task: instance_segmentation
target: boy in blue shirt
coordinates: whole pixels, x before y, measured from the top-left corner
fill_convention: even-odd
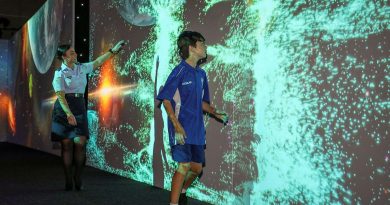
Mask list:
[[[179,36],[177,42],[179,53],[182,59],[179,65],[176,66],[168,77],[164,87],[158,94],[157,99],[162,101],[168,116],[168,124],[169,140],[173,159],[178,162],[178,167],[172,178],[170,201],[171,205],[178,204],[180,197],[180,204],[186,204],[187,200],[185,194],[187,189],[202,171],[202,165],[205,161],[205,130],[203,118],[203,112],[208,113],[220,121],[226,123],[228,119],[227,114],[219,111],[210,105],[210,101],[207,76],[205,71],[198,66],[205,61],[207,57],[205,39],[200,33],[191,31],[184,31]]]

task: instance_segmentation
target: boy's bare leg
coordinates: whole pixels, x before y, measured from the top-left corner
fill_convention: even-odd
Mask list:
[[[179,198],[186,176],[190,169],[190,163],[179,163],[178,169],[176,171],[172,178],[171,190],[170,197],[170,203],[173,204],[177,204],[179,200]]]

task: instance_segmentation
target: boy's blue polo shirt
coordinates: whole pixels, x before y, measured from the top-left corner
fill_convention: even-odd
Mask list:
[[[181,63],[174,68],[168,77],[164,86],[157,96],[158,100],[162,101],[165,99],[171,102],[176,117],[186,132],[185,144],[204,145],[206,141],[205,138],[205,130],[203,116],[202,102],[204,101],[210,103],[208,83],[206,72],[198,66],[195,69],[183,60],[182,59]],[[168,117],[168,127],[170,146],[178,144],[175,139],[175,130],[172,123]]]

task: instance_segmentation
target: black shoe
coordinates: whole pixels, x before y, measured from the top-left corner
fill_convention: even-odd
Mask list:
[[[65,191],[71,191],[73,188],[73,183],[66,183],[65,186]]]
[[[77,177],[74,178],[75,184],[75,188],[78,192],[79,191],[83,190],[82,182],[81,179],[77,179]]]
[[[76,185],[75,187],[77,191],[81,191],[85,189],[84,188],[82,185],[78,186]]]
[[[181,193],[179,199],[179,203],[177,204],[182,205],[187,205],[187,198],[186,193]]]

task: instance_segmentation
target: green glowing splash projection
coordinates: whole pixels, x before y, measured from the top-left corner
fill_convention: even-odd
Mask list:
[[[177,19],[181,16],[182,10],[182,2],[178,1],[159,1],[155,2],[151,2],[150,7],[142,7],[142,11],[153,14],[157,13],[156,20],[156,24],[152,29],[150,33],[139,48],[132,52],[123,66],[119,65],[115,66],[116,72],[119,76],[129,76],[131,72],[130,80],[138,82],[137,89],[128,96],[127,100],[132,101],[132,105],[138,108],[140,113],[137,117],[137,130],[130,125],[126,126],[120,126],[116,131],[99,126],[99,113],[95,112],[91,112],[92,118],[96,119],[93,125],[95,135],[91,135],[91,140],[95,142],[101,140],[102,145],[95,143],[89,143],[88,154],[92,155],[90,162],[93,165],[108,171],[132,178],[146,183],[153,184],[153,173],[152,169],[153,151],[153,147],[155,135],[153,131],[154,124],[153,120],[154,98],[154,76],[157,58],[159,63],[159,78],[166,78],[173,67],[172,61],[179,61],[175,58],[175,39],[178,35],[182,26],[182,21]],[[104,150],[113,146],[119,148],[123,154],[123,162],[124,169],[114,168],[107,163],[104,152],[96,152],[93,150]],[[116,137],[124,132],[138,140],[140,149],[131,150],[126,147],[117,140]],[[170,157],[163,168],[170,171],[174,170],[174,163]],[[113,1],[113,5],[107,7],[123,6],[120,1]],[[92,84],[97,88],[100,80],[94,78]],[[164,188],[170,188],[169,180],[164,180]],[[165,145],[164,152],[169,153],[169,146]],[[168,142],[168,137],[165,132],[164,137],[164,142]],[[163,82],[159,79],[157,87],[160,87]],[[101,73],[97,71],[96,75],[101,77]],[[93,101],[90,106],[92,107],[96,106]],[[135,74],[132,73],[131,69],[135,69]],[[95,28],[95,24],[92,24],[92,28]],[[167,175],[168,178],[172,177]]]
[[[88,147],[89,164],[105,170],[156,186],[156,173],[161,171],[163,179],[160,186],[170,190],[170,181],[176,165],[171,158],[166,128],[167,120],[166,114],[162,111],[162,122],[156,120],[154,91],[160,87],[178,61],[176,53],[176,39],[179,33],[190,25],[185,16],[197,15],[202,24],[211,19],[201,18],[215,12],[227,14],[226,25],[214,25],[218,27],[224,26],[228,29],[221,39],[216,40],[207,48],[211,60],[202,67],[207,71],[212,91],[212,101],[231,115],[231,122],[221,130],[206,119],[208,142],[224,139],[227,145],[223,147],[219,158],[208,165],[214,171],[195,183],[189,191],[189,196],[215,204],[371,204],[383,202],[389,198],[390,188],[385,183],[388,171],[390,152],[388,134],[389,114],[389,49],[386,38],[389,34],[389,8],[385,1],[273,1],[269,0],[243,1],[208,0],[199,2],[159,0],[153,1],[137,1],[131,5],[119,0],[104,4],[91,3],[91,50],[104,49],[98,47],[107,37],[100,34],[101,29],[112,31],[112,39],[122,39],[140,33],[132,51],[114,60],[115,82],[122,85],[137,83],[137,88],[120,97],[119,125],[113,126],[103,126],[97,100],[90,100],[89,121],[91,137]],[[97,71],[90,85],[91,91],[99,89],[104,72]],[[165,127],[162,135],[156,128],[162,123]],[[198,8],[197,13],[190,13],[194,5]],[[220,5],[229,6],[229,10],[222,10]],[[155,74],[158,66],[157,82],[155,86]],[[367,187],[362,195],[362,186]],[[162,143],[157,150],[156,143]],[[189,30],[203,30],[195,28]]]
[[[389,108],[380,105],[382,100],[378,95],[386,90],[370,88],[367,80],[373,78],[382,85],[386,80],[375,69],[384,71],[388,76],[388,67],[382,63],[370,64],[370,58],[376,58],[377,62],[384,62],[388,55],[373,55],[369,57],[362,54],[360,45],[368,44],[372,34],[383,32],[390,19],[385,13],[387,9],[382,2],[358,1],[315,3],[308,3],[299,1],[279,3],[272,1],[261,1],[253,5],[253,12],[259,13],[260,23],[257,32],[258,51],[255,56],[254,73],[257,82],[255,102],[256,117],[255,132],[262,138],[257,148],[258,169],[263,171],[254,187],[254,193],[264,193],[253,195],[255,203],[285,203],[292,202],[308,204],[351,204],[362,203],[362,199],[357,194],[358,177],[346,178],[347,174],[360,171],[352,169],[351,164],[358,163],[360,159],[354,156],[364,148],[349,149],[364,138],[370,137],[371,132],[375,133],[382,129],[381,139],[385,136],[384,130],[388,120],[383,120],[375,130],[368,127],[376,117],[386,119],[384,111]],[[383,194],[380,188],[372,192],[372,197]],[[385,149],[381,154],[382,159],[387,154]],[[367,96],[367,89],[371,95]],[[379,43],[384,40],[379,38]],[[377,116],[372,112],[378,112]]]

